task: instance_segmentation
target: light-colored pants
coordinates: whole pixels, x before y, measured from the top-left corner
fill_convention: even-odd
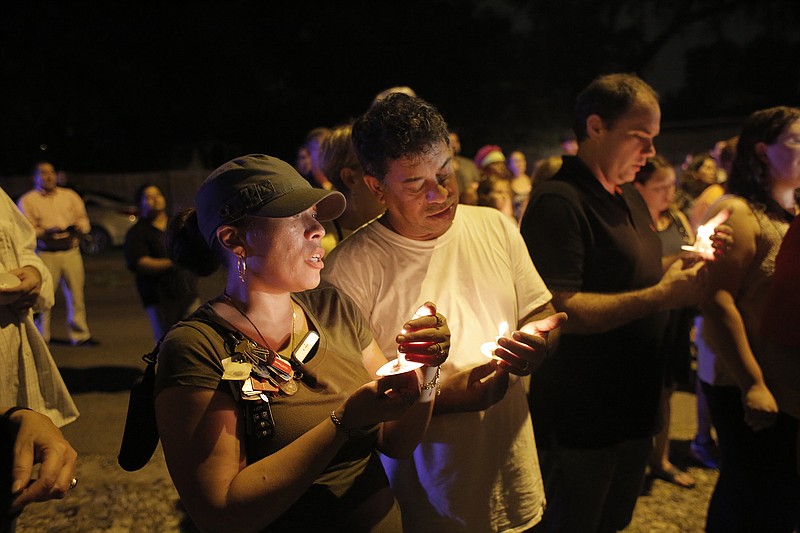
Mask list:
[[[86,313],[84,297],[85,271],[80,249],[76,248],[64,251],[38,251],[39,255],[45,265],[49,270],[53,279],[54,286],[60,285],[67,305],[67,327],[69,339],[72,344],[76,344],[91,337],[86,318]],[[45,341],[49,343],[51,336],[51,311],[47,310],[39,314],[36,321],[36,325]]]

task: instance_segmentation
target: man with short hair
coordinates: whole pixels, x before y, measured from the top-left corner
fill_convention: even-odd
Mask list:
[[[458,205],[458,195],[446,122],[425,100],[393,93],[371,107],[353,126],[353,144],[364,170],[366,183],[387,212],[352,234],[332,252],[323,276],[355,300],[369,321],[385,354],[396,353],[395,338],[420,304],[430,299],[448,320],[452,335],[449,359],[441,368],[441,390],[427,434],[409,459],[382,458],[393,489],[400,504],[406,531],[466,532],[479,531],[526,531],[542,518],[545,502],[522,376],[531,373],[555,343],[557,327],[567,316],[553,313],[550,294],[540,278],[513,223],[495,209]],[[500,360],[492,359],[491,347],[482,352],[482,344],[495,341],[502,322],[514,333],[497,341]]]
[[[79,246],[79,239],[90,231],[90,224],[84,203],[78,194],[70,189],[57,186],[57,173],[50,162],[41,162],[35,165],[33,176],[35,188],[20,197],[17,205],[36,230],[37,253],[52,275],[54,286],[60,283],[67,305],[67,325],[69,340],[73,345],[94,345],[98,342],[93,340],[87,323],[84,299],[85,269]],[[51,310],[41,311],[36,324],[46,342],[50,342],[50,332]]]
[[[666,310],[695,304],[700,296],[697,274],[702,262],[687,268],[680,259],[663,272],[661,262],[661,245],[644,202],[630,184],[655,150],[653,140],[660,132],[660,110],[656,92],[637,76],[615,73],[597,78],[578,96],[574,129],[579,145],[577,156],[565,156],[559,173],[535,189],[520,229],[533,259],[554,296],[555,309],[570,314],[557,350],[532,376],[530,398],[549,506],[541,527],[545,531],[590,533],[621,530],[629,523],[641,486],[657,423],[657,410],[663,377],[659,346],[666,321]]]

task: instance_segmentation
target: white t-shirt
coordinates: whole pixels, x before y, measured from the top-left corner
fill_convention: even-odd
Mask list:
[[[517,228],[495,209],[459,205],[453,225],[441,238],[422,242],[405,238],[374,220],[338,245],[326,262],[323,277],[350,296],[368,319],[378,342],[387,358],[396,357],[395,336],[423,302],[432,301],[447,320],[452,334],[449,358],[442,367],[442,380],[458,371],[488,362],[479,350],[482,343],[496,339],[500,323],[506,321],[512,331],[520,319],[551,300],[551,295],[535,268]],[[524,531],[540,521],[544,506],[544,494],[532,426],[523,382],[513,376],[506,397],[486,411],[435,416],[412,458],[401,460],[382,458],[403,515],[406,531]]]

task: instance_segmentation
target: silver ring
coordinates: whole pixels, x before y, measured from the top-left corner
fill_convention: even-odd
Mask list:
[[[78,482],[78,479],[75,477],[73,477],[69,485],[69,489],[73,489],[77,486]]]
[[[433,344],[436,348],[436,352],[438,355],[442,355],[444,351],[443,347],[438,343]]]

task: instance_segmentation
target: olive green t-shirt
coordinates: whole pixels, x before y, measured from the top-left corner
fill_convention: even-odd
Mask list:
[[[362,352],[373,340],[369,325],[353,302],[330,286],[291,295],[293,299],[302,308],[309,320],[309,327],[319,333],[320,339],[312,358],[300,367],[303,376],[296,380],[298,387],[297,393],[289,396],[282,393],[270,398],[269,404],[274,422],[274,434],[258,444],[257,449],[247,449],[248,463],[254,462],[283,448],[323,421],[359,387],[372,379],[362,363]],[[316,527],[331,527],[332,520],[341,521],[367,497],[388,486],[388,482],[375,452],[377,433],[375,429],[363,437],[350,439],[302,498],[270,527],[269,531],[294,530],[311,530]],[[230,344],[207,320],[230,327],[207,303],[193,315],[173,328],[166,336],[159,349],[155,395],[172,386],[190,386],[216,390],[236,397],[242,417],[244,401],[237,396],[243,382],[222,380],[223,368],[221,360],[231,356]]]

